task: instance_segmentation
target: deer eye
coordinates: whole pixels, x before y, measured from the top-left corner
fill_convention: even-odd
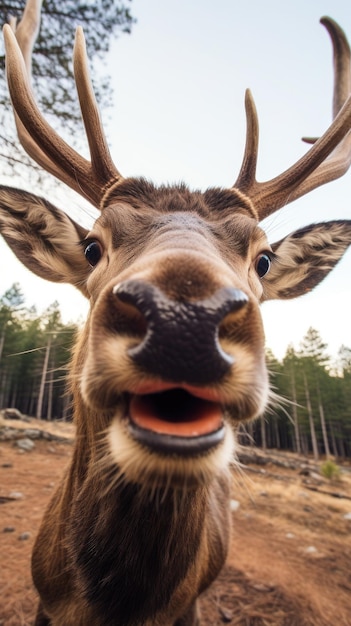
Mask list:
[[[271,264],[271,259],[268,254],[262,254],[257,257],[255,264],[255,268],[257,273],[260,278],[262,278],[269,272]]]
[[[87,260],[92,267],[96,266],[102,256],[102,249],[100,243],[96,241],[91,241],[91,242],[87,244],[84,250],[84,253]]]

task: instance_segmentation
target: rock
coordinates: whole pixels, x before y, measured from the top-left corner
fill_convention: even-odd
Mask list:
[[[245,465],[252,464],[261,465],[265,465],[269,463],[270,459],[253,450],[251,450],[248,448],[242,448],[238,453],[238,458],[240,462]]]
[[[351,522],[351,512],[347,513],[342,517],[346,520],[350,520]]]
[[[4,527],[2,532],[5,533],[11,533],[15,531],[15,527],[9,526],[5,527]]]
[[[313,471],[311,472],[310,473],[310,478],[315,482],[319,484],[321,484],[325,482],[325,481],[322,476],[317,473]]]
[[[7,463],[3,463],[1,466],[2,468],[6,468],[6,469],[14,467],[13,466],[13,464],[11,463],[5,462]]]
[[[71,444],[73,443],[73,437],[61,437],[53,434],[44,430],[43,431],[39,428],[29,428],[24,430],[22,429],[6,426],[0,426],[0,441],[7,441],[16,440],[18,441],[25,438],[29,440],[29,441],[41,439],[48,441],[55,441],[55,442]],[[20,447],[20,451],[24,451],[24,449]],[[27,421],[30,421],[28,417]]]
[[[308,513],[314,512],[313,511],[313,507],[309,506],[304,506],[303,508],[303,512],[304,511]]]
[[[298,496],[302,498],[307,499],[309,498],[309,494],[305,493],[307,492],[300,491],[298,494]]]
[[[31,533],[29,532],[24,532],[17,538],[22,541],[28,540],[31,536]]]
[[[32,450],[35,446],[34,442],[30,439],[28,438],[25,438],[17,440],[15,445],[22,450],[28,452]]]
[[[23,435],[27,438],[32,439],[30,440],[36,439],[40,439],[42,436],[42,432],[38,429],[26,429],[23,431]]]
[[[230,510],[233,512],[237,511],[240,507],[240,502],[239,502],[235,500],[231,500],[230,503]]]
[[[24,497],[23,493],[15,491],[14,491],[9,494],[9,498],[17,500],[18,499],[22,499]]]
[[[314,546],[309,546],[303,551],[307,554],[316,554],[318,551],[316,547]]]
[[[13,419],[22,420],[24,417],[20,411],[18,409],[14,408],[5,408],[7,409],[2,409],[1,414],[2,415],[4,419]]]
[[[0,441],[9,441],[17,439],[18,435],[18,429],[11,428],[11,427],[6,426],[0,428]]]
[[[295,537],[295,535],[294,534],[289,532],[290,533],[286,533],[286,538],[289,539],[294,539]]]

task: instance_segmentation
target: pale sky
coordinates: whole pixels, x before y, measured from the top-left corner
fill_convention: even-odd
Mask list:
[[[245,136],[244,93],[247,86],[254,94],[260,122],[260,143],[258,178],[263,180],[271,178],[288,167],[300,157],[307,148],[299,139],[305,135],[316,136],[324,132],[331,120],[332,78],[331,44],[327,33],[318,20],[324,15],[329,15],[338,21],[351,39],[351,0],[296,0],[284,3],[280,0],[247,0],[240,2],[228,0],[132,0],[131,9],[138,21],[131,36],[121,36],[113,46],[107,66],[114,85],[114,108],[103,115],[114,161],[123,175],[143,175],[157,183],[185,181],[191,188],[203,190],[213,186],[231,187],[241,165]],[[297,347],[310,325],[317,328],[334,355],[342,343],[351,347],[350,294],[351,250],[334,271],[313,293],[296,300],[266,303],[262,307],[267,343],[277,357],[282,357],[289,342]],[[313,222],[331,219],[351,219],[351,171],[342,178],[309,194],[268,219],[265,225],[271,243],[297,228]],[[85,315],[87,308],[83,298],[73,288],[49,283],[33,277],[21,267],[1,239],[0,244],[2,267],[0,278],[0,295],[16,280],[21,283],[29,305],[35,303],[40,311],[55,300],[59,301],[66,320]],[[69,195],[70,201],[61,200],[61,208],[70,207],[75,218],[84,202]],[[3,180],[5,184],[21,184]]]

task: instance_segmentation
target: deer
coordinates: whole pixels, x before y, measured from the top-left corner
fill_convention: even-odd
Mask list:
[[[238,426],[261,415],[271,398],[260,304],[266,300],[295,298],[314,289],[333,268],[351,243],[351,220],[335,220],[306,226],[270,244],[260,221],[306,193],[345,174],[351,163],[351,97],[350,50],[344,31],[329,17],[321,20],[332,41],[334,60],[333,122],[320,138],[311,138],[308,150],[296,163],[270,181],[256,181],[258,150],[258,118],[251,91],[246,91],[246,142],[240,171],[233,187],[191,191],[184,184],[157,186],[144,178],[123,177],[112,160],[92,87],[83,32],[77,29],[73,57],[75,81],[91,157],[86,160],[54,131],[40,111],[31,84],[31,57],[40,22],[40,1],[28,0],[21,22],[5,25],[6,70],[19,141],[37,164],[78,193],[101,212],[90,231],[74,221],[68,214],[35,193],[0,185],[0,233],[22,263],[43,279],[75,285],[90,302],[90,313],[73,350],[69,379],[76,432],[72,459],[44,515],[32,554],[32,577],[40,598],[35,626],[193,626],[201,624],[200,596],[215,580],[224,564],[230,543],[232,466],[236,464]]]

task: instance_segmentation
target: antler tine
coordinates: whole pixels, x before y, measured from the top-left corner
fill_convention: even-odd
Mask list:
[[[330,18],[324,18],[320,21],[327,28],[332,40],[334,52],[334,85],[333,112],[334,120],[322,137],[308,140],[313,145],[306,154],[291,167],[277,177],[265,182],[257,182],[255,178],[256,156],[252,158],[253,164],[253,173],[248,175],[243,165],[250,160],[245,152],[243,164],[235,186],[249,195],[261,219],[266,217],[285,205],[300,197],[315,188],[339,177],[348,169],[351,163],[351,108],[350,49],[344,33],[340,27]],[[248,121],[248,136],[250,126],[252,120]]]
[[[327,29],[333,44],[334,85],[333,98],[333,118],[335,118],[346,101],[351,92],[351,72],[350,68],[351,60],[351,53],[349,45],[343,32],[338,24],[329,17],[322,17],[320,22]],[[304,137],[301,139],[307,143],[315,143],[319,137]]]
[[[88,61],[84,35],[82,27],[78,27],[76,31],[75,43],[73,56],[75,80],[83,119],[90,150],[93,171],[106,181],[119,179],[123,178],[116,168],[112,160],[102,125],[98,108],[88,69]]]
[[[245,95],[245,105],[247,128],[245,150],[241,168],[236,182],[234,186],[244,191],[248,189],[255,183],[258,153],[259,134],[259,130],[257,112],[253,98],[250,90],[247,88]]]
[[[337,23],[329,17],[323,17],[320,21],[325,27],[330,35],[333,45],[334,82],[333,105],[333,117],[335,117],[350,94],[351,90],[351,53],[349,45],[344,33]]]
[[[75,167],[71,166],[72,174],[78,169],[77,159],[73,159],[76,153],[68,146],[48,124],[39,111],[31,91],[23,57],[14,34],[9,26],[5,25],[3,30],[6,50],[6,67],[8,84],[13,106],[16,112],[16,121],[21,123],[17,124],[20,141],[31,156],[40,164],[45,166],[67,184],[71,184],[71,174],[67,172],[68,166],[74,160]],[[60,162],[65,163],[65,168],[60,166]],[[83,170],[87,169],[88,162]],[[41,162],[44,155],[44,163]]]
[[[31,79],[32,63],[32,51],[40,28],[42,0],[32,0],[31,2],[27,2],[24,9],[22,18],[18,25],[16,24],[16,20],[10,19],[10,24],[16,35],[16,38],[22,53],[26,66],[28,78]]]
[[[323,17],[320,21],[326,28],[331,38],[333,45],[334,82],[333,103],[333,117],[335,118],[350,95],[351,91],[351,51],[345,36],[342,30],[335,21],[327,17]],[[296,199],[322,184],[329,182],[341,176],[347,171],[351,164],[351,132],[347,134],[327,160],[317,168],[313,174],[308,177],[292,195],[292,200]],[[304,141],[316,142],[318,139],[309,139],[304,138]]]
[[[80,155],[63,140],[48,123],[39,110],[31,89],[30,81],[31,67],[31,54],[39,27],[41,0],[36,0],[27,3],[24,14],[15,34],[9,25],[4,25],[4,35],[6,51],[6,64],[8,85],[13,105],[19,139],[27,152],[39,165],[76,191],[98,207],[108,187],[123,178],[113,164],[109,153],[99,117],[96,103],[86,67],[83,70],[82,53],[78,52],[77,72],[79,84],[78,88],[80,101],[91,154],[92,164]],[[89,114],[93,117],[90,122],[87,118]]]
[[[35,41],[39,31],[42,0],[35,0],[26,4],[22,19],[18,25],[15,18],[10,18],[10,25],[13,31],[16,32],[16,38],[23,55],[23,59],[26,66],[26,70],[29,82],[31,81],[32,61],[32,52]],[[37,161],[42,167],[56,176],[59,176],[59,171],[40,149],[26,130],[14,108],[14,115],[18,136],[22,145],[29,155]],[[5,45],[6,43],[6,29],[4,29]]]

